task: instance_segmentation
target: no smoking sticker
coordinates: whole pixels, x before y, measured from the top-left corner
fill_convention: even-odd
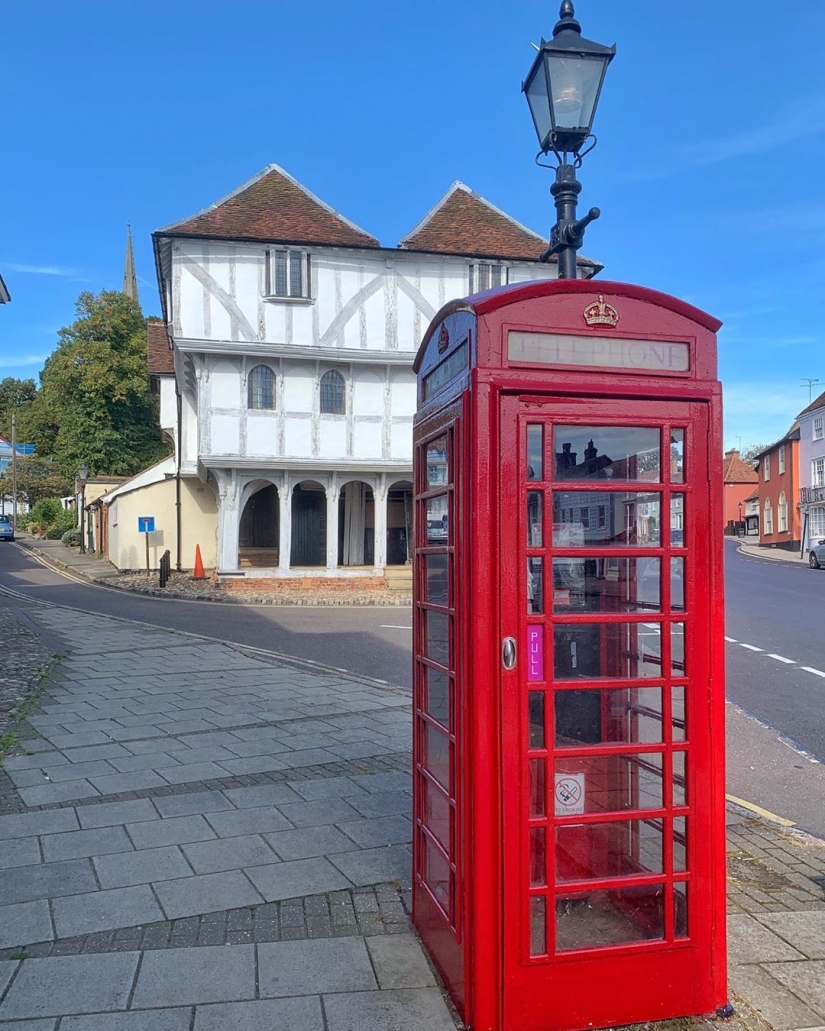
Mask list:
[[[570,774],[556,773],[555,778],[555,815],[579,815],[585,812],[585,777],[584,773]]]

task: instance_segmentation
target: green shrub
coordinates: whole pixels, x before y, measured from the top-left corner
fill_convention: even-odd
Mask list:
[[[46,530],[46,539],[53,540],[61,539],[66,532],[77,528],[77,516],[75,510],[65,510],[61,508],[59,514],[52,520],[49,523]]]
[[[74,527],[66,531],[61,537],[61,541],[65,546],[72,547],[79,547],[81,539],[81,534],[79,528]]]
[[[32,524],[43,525],[48,527],[57,521],[67,510],[63,509],[61,502],[59,498],[43,498],[34,505],[29,514],[29,520]],[[76,523],[76,518],[74,518],[72,523]],[[69,528],[67,525],[64,530]]]

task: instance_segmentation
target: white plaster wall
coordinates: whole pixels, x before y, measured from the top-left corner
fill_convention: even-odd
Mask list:
[[[314,406],[316,387],[316,368],[315,363],[303,362],[288,362],[284,361],[283,395],[283,411],[290,413],[312,413]]]
[[[240,446],[240,427],[238,415],[214,414],[211,417],[210,432],[210,453],[216,455],[226,455],[239,454]]]
[[[402,369],[394,368],[391,373],[391,408],[393,416],[411,416],[415,414],[417,403],[417,379],[411,369]]]
[[[173,376],[159,376],[160,391],[159,398],[159,419],[161,428],[173,433],[177,432],[177,406],[175,386],[175,380]]]
[[[353,380],[353,410],[356,415],[373,415],[380,416],[384,414],[384,376],[370,369],[362,369],[354,371]]]
[[[382,424],[378,422],[371,422],[356,420],[354,428],[354,458],[362,460],[367,459],[377,459],[382,457]]]
[[[227,409],[238,409],[241,404],[241,392],[242,382],[240,361],[213,361],[210,373],[210,399],[212,408]]]
[[[309,457],[313,455],[312,440],[312,421],[307,418],[302,419],[286,417],[285,422],[285,454],[289,457]]]
[[[320,418],[320,453],[324,458],[338,459],[346,457],[347,451],[347,435],[346,418],[338,416],[322,416]]]
[[[277,413],[249,411],[246,416],[246,438],[247,442],[246,455],[264,457],[272,456],[278,453],[278,418]]]

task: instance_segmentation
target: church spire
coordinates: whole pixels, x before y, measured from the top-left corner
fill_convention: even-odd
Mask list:
[[[127,239],[124,274],[122,292],[127,296],[139,304],[137,284],[132,241],[131,227],[131,223],[127,222]]]

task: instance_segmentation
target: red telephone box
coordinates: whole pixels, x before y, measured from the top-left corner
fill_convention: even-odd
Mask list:
[[[626,284],[565,280],[515,285],[449,304],[434,318],[416,358],[419,409],[415,422],[414,787],[414,921],[465,1022],[476,1031],[570,1031],[709,1012],[726,1004],[723,581],[721,527],[721,392],[716,371],[716,319],[672,297]]]

